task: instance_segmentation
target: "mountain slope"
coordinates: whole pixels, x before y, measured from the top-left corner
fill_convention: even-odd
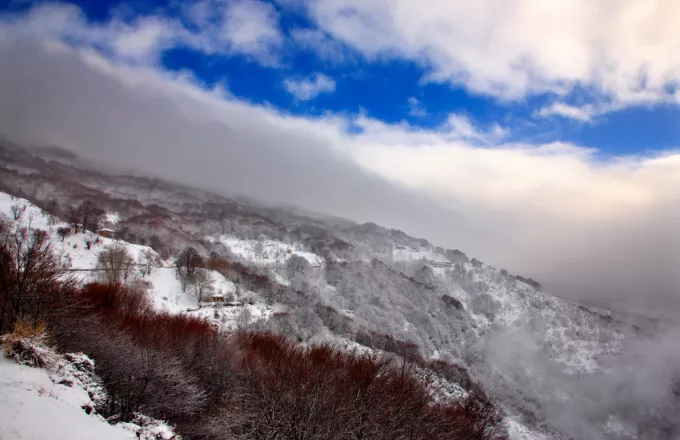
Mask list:
[[[500,399],[511,418],[509,423],[520,433],[522,424],[550,438],[621,438],[621,420],[633,419],[632,438],[657,438],[644,425],[650,418],[617,401],[619,363],[627,346],[645,332],[657,334],[658,328],[642,329],[618,314],[568,302],[542,291],[537,281],[492,268],[458,250],[444,249],[399,231],[295,210],[268,207],[154,179],[112,174],[75,164],[73,160],[44,160],[37,153],[3,154],[2,181],[8,192],[23,191],[28,198],[60,216],[67,216],[69,208],[89,199],[108,211],[118,223],[111,225],[136,259],[145,252],[156,252],[166,265],[141,278],[158,307],[208,317],[227,328],[248,324],[281,332],[304,341],[330,340],[414,356],[444,365],[453,384],[465,388],[467,375],[478,381]],[[237,296],[235,306],[199,304],[196,298],[183,292],[171,263],[186,246],[193,246],[214,264],[214,290]],[[85,243],[97,238],[87,233],[68,237],[59,245],[75,267],[95,267],[97,248],[85,253]],[[669,404],[665,397],[648,405],[659,405],[662,416]],[[674,425],[661,416],[655,423]],[[9,202],[5,195],[5,212],[11,216]],[[640,386],[634,381],[624,387]]]

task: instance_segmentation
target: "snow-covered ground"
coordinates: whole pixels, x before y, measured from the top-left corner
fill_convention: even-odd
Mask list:
[[[394,261],[414,261],[423,259],[430,260],[438,260],[446,261],[447,259],[445,256],[428,250],[418,249],[402,246],[398,246],[393,249],[392,254]]]
[[[509,440],[548,440],[548,437],[538,432],[532,431],[522,424],[512,418],[508,417],[504,420],[507,428]]]
[[[69,387],[54,383],[45,370],[19,365],[12,360],[0,356],[0,439],[15,440],[124,440],[137,438],[135,433],[120,426],[112,426],[100,417],[86,414],[82,407],[89,399],[87,392],[79,388]]]
[[[95,375],[94,362],[82,353],[59,354],[45,344],[46,335],[39,333],[32,337],[4,336],[2,342],[17,343],[32,353],[31,361],[38,361],[43,368],[23,365],[26,361],[21,353],[9,348],[1,349],[0,360],[0,439],[15,440],[89,440],[93,439],[120,440],[140,438],[144,440],[179,440],[170,426],[164,422],[136,413],[132,421],[115,425],[110,424],[96,411],[109,399],[100,379]]]
[[[312,266],[317,267],[323,266],[324,262],[323,258],[311,252],[305,251],[296,246],[278,241],[268,239],[263,241],[253,240],[244,240],[233,236],[218,234],[206,237],[209,242],[213,243],[217,242],[221,243],[231,250],[231,252],[245,260],[260,264],[269,265],[282,264],[293,255],[295,255],[305,258]]]

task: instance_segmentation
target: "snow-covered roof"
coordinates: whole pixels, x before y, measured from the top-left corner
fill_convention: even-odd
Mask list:
[[[102,229],[98,229],[97,232],[115,232],[114,230],[107,228],[100,228]]]

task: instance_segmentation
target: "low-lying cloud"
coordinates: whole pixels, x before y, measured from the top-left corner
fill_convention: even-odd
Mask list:
[[[680,211],[680,155],[671,153],[650,157],[622,157],[601,161],[591,149],[560,143],[541,145],[504,143],[508,129],[497,126],[481,129],[457,114],[439,129],[421,130],[405,124],[391,125],[367,118],[332,115],[317,118],[294,116],[233,98],[221,89],[207,90],[190,77],[173,74],[151,64],[129,64],[117,58],[109,59],[89,47],[73,48],[57,39],[18,38],[0,30],[0,133],[20,142],[57,144],[111,165],[163,177],[228,193],[249,195],[270,203],[292,204],[361,221],[372,221],[430,239],[436,244],[462,250],[490,264],[537,278],[559,293],[592,300],[624,301],[630,305],[663,308],[680,293]]]

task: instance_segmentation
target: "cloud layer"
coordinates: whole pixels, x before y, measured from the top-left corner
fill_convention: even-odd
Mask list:
[[[400,57],[413,60],[431,68],[431,79],[462,84],[471,90],[503,99],[517,99],[532,94],[550,92],[558,97],[568,94],[576,87],[590,89],[604,100],[622,103],[643,103],[678,100],[676,86],[680,77],[680,60],[675,56],[680,48],[680,36],[676,30],[680,17],[680,3],[673,0],[624,1],[584,0],[553,2],[518,0],[482,0],[473,2],[433,1],[426,4],[413,0],[313,0],[305,3],[310,15],[321,29],[368,56]]]
[[[459,248],[491,264],[537,278],[564,295],[600,301],[622,301],[637,306],[661,308],[678,299],[680,255],[680,155],[670,152],[654,156],[628,156],[601,161],[593,149],[564,143],[536,144],[507,142],[508,129],[497,125],[480,127],[464,115],[451,115],[442,126],[426,130],[403,123],[389,124],[366,117],[328,114],[320,118],[300,117],[226,96],[221,90],[207,90],[191,78],[167,72],[152,62],[159,48],[172,43],[181,32],[167,32],[174,24],[147,19],[131,23],[113,21],[105,25],[88,23],[75,7],[54,7],[0,23],[0,78],[0,133],[21,142],[59,144],[110,164],[225,192],[250,195],[270,203],[284,203],[397,228],[448,247]],[[226,38],[240,43],[225,46],[227,51],[277,43],[274,34],[235,25],[244,11],[233,13]],[[521,73],[515,82],[498,90],[522,89]],[[376,52],[390,46],[375,36]],[[241,2],[249,15],[254,2]],[[333,34],[342,32],[328,23],[325,27]],[[323,13],[323,0],[312,5]],[[206,17],[193,10],[195,21]],[[261,16],[274,17],[271,9]]]

